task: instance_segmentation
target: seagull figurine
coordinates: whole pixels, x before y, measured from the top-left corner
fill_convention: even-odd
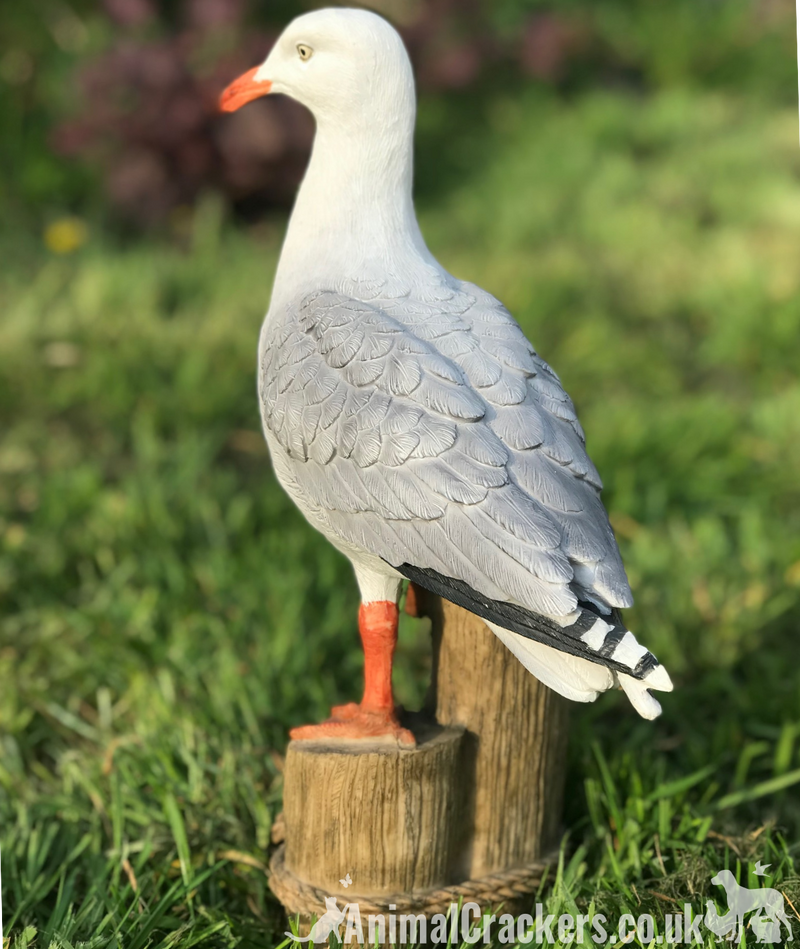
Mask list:
[[[303,14],[288,25],[263,64],[234,81],[221,95],[220,109],[231,112],[264,95],[280,93],[293,97],[314,113],[316,133],[310,162],[291,215],[259,344],[258,387],[263,426],[277,477],[309,522],[352,562],[360,591],[359,629],[365,656],[363,700],[334,708],[328,721],[291,730],[292,739],[385,738],[413,747],[413,735],[399,723],[392,690],[392,663],[397,637],[399,596],[404,578],[477,614],[535,677],[568,699],[585,703],[620,685],[641,716],[654,719],[662,709],[649,690],[672,690],[669,674],[623,624],[617,611],[632,604],[631,590],[601,497],[601,478],[586,452],[583,429],[557,375],[535,351],[510,313],[489,293],[448,273],[427,249],[416,218],[412,195],[412,161],[416,100],[411,64],[398,32],[380,16],[364,10],[337,8]]]

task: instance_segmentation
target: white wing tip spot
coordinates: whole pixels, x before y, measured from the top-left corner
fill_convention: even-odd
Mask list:
[[[595,651],[599,651],[605,641],[606,635],[609,631],[613,629],[613,626],[605,622],[601,619],[597,619],[591,628],[581,636],[581,640],[592,649]]]
[[[635,669],[638,663],[644,656],[648,654],[648,650],[637,641],[635,637],[630,631],[626,631],[624,635],[616,647],[613,653],[613,659],[627,666],[632,669]]]
[[[659,664],[648,673],[643,680],[647,687],[669,692],[674,688],[672,681],[667,671],[663,666]]]

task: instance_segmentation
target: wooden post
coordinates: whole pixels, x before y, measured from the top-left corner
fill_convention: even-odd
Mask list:
[[[560,836],[567,733],[567,703],[529,674],[478,617],[435,596],[417,590],[418,612],[431,618],[433,642],[433,678],[425,711],[402,722],[417,736],[418,748],[409,751],[376,742],[290,742],[286,760],[284,793],[285,843],[273,857],[271,885],[290,914],[300,913],[304,920],[323,911],[323,895],[338,897],[340,906],[358,900],[362,914],[396,906],[397,911],[437,912],[461,896],[488,906],[503,902],[507,911],[522,910],[541,874],[537,863],[550,855]],[[352,890],[339,883],[350,872]]]
[[[462,729],[416,725],[417,749],[407,750],[377,743],[291,741],[286,758],[284,805],[286,844],[285,867],[305,882],[334,894],[344,892],[339,881],[349,873],[359,893],[378,895],[432,889],[451,881],[463,846],[464,800],[460,792]]]

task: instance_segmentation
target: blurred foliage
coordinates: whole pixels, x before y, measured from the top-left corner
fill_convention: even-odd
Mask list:
[[[229,230],[219,199],[205,197],[190,216],[183,241],[145,241],[114,251],[96,230],[71,255],[39,254],[0,275],[0,681],[0,811],[4,894],[12,946],[167,948],[278,947],[286,924],[266,885],[270,822],[281,805],[281,756],[289,726],[323,717],[331,704],[357,696],[362,662],[356,631],[357,589],[349,564],[313,531],[274,481],[260,431],[253,381],[256,340],[283,231],[282,219]],[[549,912],[663,913],[720,896],[709,880],[723,866],[750,882],[754,860],[770,864],[768,880],[799,906],[800,760],[800,398],[796,354],[800,325],[800,201],[795,109],[736,94],[675,89],[639,97],[612,91],[578,92],[566,102],[553,89],[531,88],[515,95],[497,93],[434,159],[452,170],[449,187],[426,193],[420,220],[432,250],[452,272],[483,285],[509,305],[538,349],[559,371],[581,414],[637,600],[628,623],[671,669],[676,685],[656,723],[641,721],[619,693],[574,708],[566,819],[572,853],[545,899]],[[422,701],[430,658],[426,625],[404,617],[398,659],[398,693],[409,706]],[[422,124],[448,128],[448,105],[431,101]]]
[[[220,120],[216,113],[216,94],[237,74],[263,58],[280,28],[294,15],[324,4],[306,0],[91,0],[30,0],[5,6],[0,14],[0,136],[4,142],[0,163],[0,207],[6,220],[42,222],[54,214],[79,211],[147,226],[182,217],[199,196],[214,189],[247,213],[287,204],[300,177],[311,138],[311,121],[303,109],[279,96],[250,107],[260,114],[258,123],[239,115]],[[467,115],[476,102],[525,83],[554,86],[566,93],[599,84],[641,91],[673,87],[727,87],[786,101],[795,94],[793,6],[789,0],[483,0],[374,0],[370,5],[396,21],[408,44],[423,91],[446,98],[448,109]],[[441,134],[427,126],[434,150],[442,144]]]
[[[0,9],[0,682],[0,838],[10,947],[271,947],[286,925],[265,884],[271,822],[280,805],[282,752],[288,728],[357,695],[362,663],[355,627],[358,592],[348,564],[313,532],[275,483],[263,445],[254,390],[255,344],[286,219],[269,208],[288,201],[307,146],[308,118],[287,102],[256,104],[233,149],[210,104],[219,85],[260,56],[287,18],[308,7],[295,1],[26,0]],[[547,898],[548,911],[663,912],[716,897],[709,877],[725,865],[747,882],[755,859],[771,864],[769,880],[800,906],[797,863],[800,834],[800,392],[796,356],[800,327],[800,205],[793,8],[789,0],[428,0],[385,0],[380,6],[404,31],[421,83],[417,184],[423,231],[444,266],[503,298],[576,400],[636,595],[629,624],[669,667],[677,685],[657,723],[641,722],[618,694],[574,710],[567,817],[572,850]],[[142,148],[169,170],[150,205],[137,193],[148,240],[115,244],[106,223],[132,220],[115,176]],[[404,616],[398,655],[397,692],[408,706],[421,702],[430,660],[426,626]],[[185,99],[195,117],[186,137],[207,163],[183,182],[187,158],[160,115]],[[271,158],[251,143],[261,128],[286,151]],[[154,110],[136,104],[159,75]],[[243,227],[229,227],[232,204]]]

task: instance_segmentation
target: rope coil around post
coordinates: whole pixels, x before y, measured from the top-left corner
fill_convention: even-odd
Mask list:
[[[537,891],[547,870],[558,858],[557,850],[541,859],[523,866],[490,874],[481,878],[434,890],[376,897],[348,893],[346,898],[348,903],[358,903],[361,914],[414,913],[428,916],[449,913],[451,904],[460,900],[476,902],[483,907],[531,896]],[[324,905],[324,900],[332,894],[300,880],[285,865],[285,844],[281,844],[270,860],[269,887],[290,915],[298,914],[305,917],[318,916]]]

